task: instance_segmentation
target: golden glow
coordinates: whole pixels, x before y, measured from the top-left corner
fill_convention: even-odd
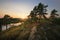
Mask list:
[[[8,5],[8,8],[3,8],[2,10],[4,15],[7,14],[11,16],[11,17],[18,18],[23,18],[24,19],[25,17],[26,19],[29,14],[31,10],[31,7],[28,5],[10,5],[10,8]]]

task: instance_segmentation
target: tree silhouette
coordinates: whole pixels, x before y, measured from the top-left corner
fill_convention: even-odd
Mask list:
[[[3,21],[1,17],[0,19],[0,33],[2,30],[2,23],[3,25],[2,21]]]
[[[31,10],[30,16],[33,17],[35,16],[34,12],[32,11]]]
[[[30,15],[32,20],[30,21],[36,21],[37,19],[36,14],[33,12],[35,11],[31,11]]]
[[[36,17],[38,14],[40,18],[45,17],[43,18],[47,19],[45,15],[47,15],[46,11],[48,10],[46,9],[48,6],[49,5],[45,5],[41,3],[38,4],[38,5],[34,7],[32,12],[29,14],[34,14],[32,15]]]
[[[3,23],[4,21],[3,25],[6,25],[6,26],[6,30],[8,26],[7,25],[12,23],[15,23],[22,22],[22,20],[18,18],[13,18],[8,15],[5,15],[3,19]]]
[[[33,10],[33,11],[35,15],[36,16],[37,16],[38,10],[38,6],[35,6]]]
[[[11,23],[15,23],[22,22],[22,20],[18,18],[12,18],[11,21]]]
[[[0,31],[2,31],[2,25],[6,25],[6,30],[7,28],[7,24],[11,23],[9,22],[10,20],[9,21],[10,16],[9,15],[5,15],[4,18],[0,18]]]
[[[51,15],[50,18],[52,19],[57,18],[55,17],[60,15],[56,14],[56,12],[59,12],[55,9],[54,9],[51,11]]]
[[[59,24],[58,20],[59,22],[59,18],[56,17],[60,15],[56,14],[56,12],[59,12],[55,9],[54,8],[51,12],[50,17],[50,21],[55,24]]]
[[[7,29],[7,25],[11,23],[11,17],[9,15],[5,15],[3,19],[3,25],[6,25],[6,29]]]
[[[37,16],[37,10],[38,12],[37,7],[36,5],[33,10],[31,12],[29,16],[33,17],[32,18]]]
[[[6,15],[2,18],[0,18],[0,31],[2,31],[2,25],[5,25],[6,27],[7,30],[8,24],[16,23],[21,22],[22,22],[22,19],[18,18],[13,18],[8,15]]]
[[[45,9],[49,6],[47,5],[45,5],[41,3],[39,3],[38,8],[38,14],[40,18],[44,17],[46,20],[46,16],[44,16],[48,13],[46,13],[47,9]]]

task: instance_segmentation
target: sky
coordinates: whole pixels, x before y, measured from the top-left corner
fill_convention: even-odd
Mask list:
[[[60,12],[60,0],[0,0],[0,18],[4,16],[6,14],[7,14],[13,17],[20,18],[26,18],[30,13],[32,9],[33,11],[34,6],[38,5],[40,2],[46,5],[48,5],[47,11],[48,9],[47,13],[49,13],[50,15],[51,10],[55,9],[58,10],[58,15]]]

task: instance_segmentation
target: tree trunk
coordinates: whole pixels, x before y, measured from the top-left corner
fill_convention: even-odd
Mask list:
[[[6,31],[7,29],[7,23],[6,25]]]
[[[39,15],[39,21],[41,19],[41,15]]]
[[[48,18],[44,15],[42,16],[46,19]]]
[[[2,25],[0,25],[0,33],[2,30]]]

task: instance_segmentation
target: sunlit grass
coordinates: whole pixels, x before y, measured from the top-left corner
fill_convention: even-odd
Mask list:
[[[44,19],[41,19],[41,21],[40,19],[38,23],[34,22],[33,22],[30,20],[28,20],[21,24],[22,25],[12,27],[7,30],[3,31],[0,37],[0,39],[5,40],[25,40],[23,39],[27,40],[29,38],[31,31],[32,28],[35,27],[36,27],[36,33],[35,31],[34,35],[38,35],[41,36],[41,39],[44,39],[45,37],[50,38],[55,38],[53,37],[57,35],[57,38],[60,34],[59,31],[60,33],[60,26],[59,28],[60,25],[55,25],[48,23],[50,22]],[[38,24],[40,25],[35,25]],[[46,36],[45,34],[46,31]],[[40,22],[40,23],[39,24],[39,22]]]

